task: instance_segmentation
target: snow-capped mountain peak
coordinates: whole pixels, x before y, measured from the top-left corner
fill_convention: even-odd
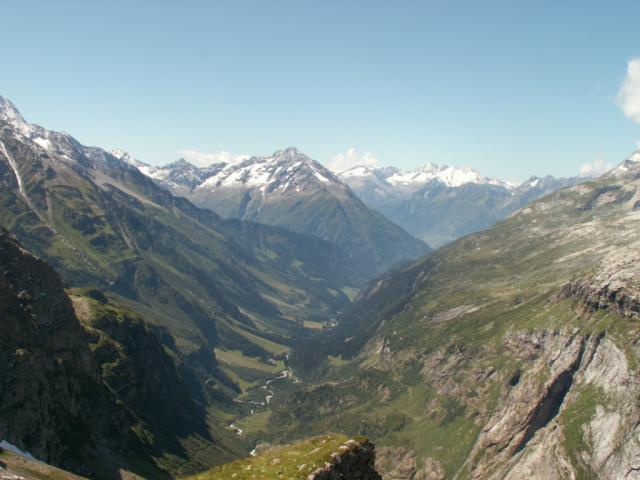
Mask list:
[[[540,177],[536,176],[532,176],[520,185],[520,188],[535,188],[544,180]]]
[[[199,167],[197,167],[185,159],[181,158],[171,163],[166,166],[168,168],[193,169],[197,169]]]
[[[389,167],[379,167],[368,165],[358,165],[335,173],[339,178],[344,179],[350,178],[357,179],[364,179],[368,177],[375,177],[381,179],[385,179],[403,171],[395,167],[387,166]]]
[[[72,147],[68,144],[73,141],[69,135],[63,132],[59,132],[48,130],[38,125],[27,122],[12,102],[4,97],[0,96],[0,121],[4,121],[12,127],[15,133],[19,135],[23,141],[29,141],[34,143],[43,149],[50,153],[56,152],[62,155]]]
[[[457,187],[467,183],[484,183],[482,177],[474,170],[467,168],[462,169],[429,163],[410,171],[400,172],[386,179],[391,185],[402,185],[406,186],[414,184],[422,185],[431,181],[439,181],[448,186]]]
[[[15,126],[16,125],[27,124],[27,123],[13,103],[4,97],[0,96],[0,119]]]
[[[394,187],[417,188],[434,181],[442,183],[449,187],[459,187],[469,183],[495,185],[502,186],[506,188],[514,188],[511,184],[503,181],[486,177],[470,167],[459,167],[435,164],[431,162],[408,171],[402,170],[392,167],[355,166],[338,174],[340,178],[354,180],[359,177],[369,177],[373,175]]]
[[[313,186],[349,190],[333,173],[294,147],[290,147],[266,156],[253,156],[239,163],[215,163],[206,167],[199,167],[181,159],[161,167],[152,166],[134,159],[124,151],[119,149],[112,151],[112,155],[135,166],[143,173],[174,193],[184,195],[190,192],[201,194],[207,192],[226,188],[231,189],[255,190],[264,193],[283,193],[293,191],[297,192],[309,189]]]
[[[279,150],[268,156],[254,156],[238,164],[225,165],[206,179],[197,189],[234,188],[244,188],[257,189],[262,192],[285,192],[291,190],[299,191],[313,183],[319,182],[325,186],[338,185],[343,186],[338,178],[319,163],[304,154],[294,147],[290,147],[283,150]]]
[[[629,157],[616,167],[603,175],[607,177],[619,177],[624,176],[631,173],[638,173],[640,170],[640,150],[635,150]]]
[[[640,162],[640,149],[633,152],[628,159],[630,161],[636,163]]]
[[[148,171],[153,172],[158,171],[164,167],[159,167],[148,164],[134,157],[124,150],[119,148],[115,148],[109,152],[112,156],[128,164],[139,168],[146,175],[153,176],[147,173]]]
[[[365,165],[357,165],[357,166],[344,170],[337,172],[340,176],[349,177],[361,177],[370,175],[375,172],[376,168],[371,166]]]
[[[29,123],[25,120],[12,102],[0,95],[0,120],[4,121],[11,125],[20,135],[33,141],[41,147],[47,150],[51,149],[51,143],[49,139],[49,132],[41,127]]]
[[[116,158],[124,162],[137,168],[140,172],[149,177],[153,179],[159,179],[158,174],[160,170],[159,168],[148,164],[141,161],[133,157],[127,152],[119,148],[117,148],[110,151],[109,153]]]
[[[121,149],[117,148],[112,150],[109,153],[116,158],[130,164],[142,163],[132,158],[129,153]]]

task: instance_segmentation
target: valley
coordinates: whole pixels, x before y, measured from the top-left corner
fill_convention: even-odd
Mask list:
[[[342,250],[350,257],[363,276],[368,279],[403,261],[411,260],[430,251],[430,247],[364,204],[335,174],[293,146],[264,157],[252,157],[236,165],[223,163],[199,168],[182,159],[163,167],[153,167],[132,158],[121,150],[115,152],[121,159],[133,165],[163,188],[176,195],[184,197],[201,207],[210,209],[222,217],[253,221],[283,227],[293,231],[318,237],[329,242]]]
[[[293,357],[311,381],[286,402],[273,404],[272,429],[285,427],[288,436],[345,427],[378,440],[380,469],[394,478],[528,478],[535,472],[535,478],[624,478],[636,462],[637,411],[626,388],[637,389],[637,342],[636,285],[631,272],[637,267],[638,215],[635,204],[638,193],[638,164],[629,159],[605,178],[560,191],[536,202],[487,231],[461,239],[405,269],[378,280],[356,300],[332,334],[300,347]],[[606,446],[596,438],[608,431]],[[338,357],[348,360],[338,365],[328,359]],[[603,420],[615,418],[615,426]]]
[[[459,2],[304,0],[129,1],[25,0],[2,3],[2,78],[0,90],[0,480],[640,480],[640,66],[637,2]]]
[[[637,462],[637,428],[640,411],[630,399],[638,395],[638,271],[640,168],[638,152],[603,176],[583,182],[550,180],[539,192],[494,181],[467,169],[463,173],[474,182],[453,185],[456,171],[432,166],[422,172],[446,175],[420,183],[424,188],[503,189],[511,199],[490,228],[452,240],[435,251],[362,202],[344,182],[294,148],[266,157],[253,157],[237,165],[210,167],[209,176],[185,162],[157,170],[122,153],[82,145],[71,136],[27,123],[9,100],[0,100],[0,222],[4,227],[0,239],[6,334],[2,337],[5,384],[0,392],[0,405],[16,417],[0,416],[3,439],[46,463],[88,478],[270,478],[294,472],[322,480],[343,470],[372,479],[453,479],[542,478],[622,478]],[[355,230],[346,232],[340,223],[310,223],[294,232],[266,219],[278,195],[292,202],[272,218],[333,211],[316,203],[317,198],[344,211]],[[201,185],[223,184],[238,177],[246,187],[240,197],[217,191],[231,205],[251,197],[244,213],[219,214],[191,203]],[[379,240],[362,242],[369,227],[380,234]],[[289,183],[313,194],[292,196]],[[322,225],[321,232],[306,227]]]

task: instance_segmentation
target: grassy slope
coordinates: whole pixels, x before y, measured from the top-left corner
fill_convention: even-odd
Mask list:
[[[585,334],[602,332],[625,348],[632,364],[638,364],[630,345],[640,331],[636,323],[612,313],[579,314],[573,301],[558,297],[563,283],[591,274],[609,251],[640,241],[640,213],[634,211],[632,199],[637,187],[635,181],[611,190],[609,182],[603,181],[558,192],[545,198],[489,230],[462,239],[406,269],[375,282],[347,314],[334,334],[305,347],[297,354],[299,364],[308,367],[320,363],[324,367],[312,370],[311,383],[281,403],[276,396],[268,429],[296,436],[329,430],[338,426],[373,437],[380,446],[404,446],[416,451],[419,458],[433,457],[440,462],[449,477],[459,470],[470,451],[484,419],[492,413],[493,405],[509,390],[508,382],[520,366],[502,344],[507,331],[574,327]],[[574,408],[586,416],[593,402],[587,399],[585,405]],[[353,358],[349,363],[335,362],[336,355]],[[324,355],[333,355],[334,361],[326,360]],[[578,428],[567,418],[570,428]]]
[[[152,329],[141,316],[113,298],[109,298],[94,290],[74,288],[70,293],[77,316],[84,326],[90,348],[100,367],[103,381],[136,420],[134,431],[160,466],[174,474],[184,474],[233,459],[246,447],[238,437],[225,429],[228,418],[235,414],[234,408],[230,408],[231,398],[235,393],[229,386],[218,382],[209,382],[206,389],[202,389],[190,369],[186,368],[175,348],[173,340],[165,329]]]
[[[376,211],[369,208],[347,188],[327,188],[323,185],[311,185],[294,194],[284,194],[272,193],[266,196],[256,189],[252,191],[251,201],[246,205],[245,189],[223,189],[205,192],[197,190],[190,198],[198,205],[211,209],[226,218],[230,217],[247,219],[270,225],[278,225],[294,231],[325,239],[346,252],[353,260],[358,270],[368,278],[380,274],[395,264],[427,253],[430,249],[425,243],[411,235]]]
[[[250,457],[217,467],[208,471],[188,478],[188,480],[233,479],[241,480],[306,479],[308,475],[331,460],[331,454],[338,451],[339,447],[347,441],[349,437],[339,434],[328,434],[311,438],[294,444],[277,447],[269,450],[254,457]]]
[[[34,146],[17,141],[5,132],[2,140],[18,164],[25,183],[28,202],[16,192],[12,172],[6,163],[0,163],[0,173],[7,185],[0,193],[0,223],[8,227],[27,247],[53,264],[71,286],[93,286],[109,290],[152,322],[168,327],[175,336],[181,351],[194,352],[204,344],[242,351],[246,356],[268,358],[276,351],[288,351],[292,333],[305,331],[304,320],[321,322],[349,303],[349,298],[343,292],[359,284],[346,256],[328,243],[275,228],[237,221],[223,221],[213,213],[198,209],[185,200],[172,197],[134,169],[127,168],[98,149],[87,149],[69,140],[69,155],[76,163],[50,156]]]
[[[3,470],[0,474],[0,478],[15,479],[25,478],[29,480],[83,480],[84,478],[46,464],[17,455],[9,451],[0,449],[0,466]],[[134,477],[128,477],[133,479]]]

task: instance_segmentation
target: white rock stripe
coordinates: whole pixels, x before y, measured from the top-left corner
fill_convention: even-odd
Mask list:
[[[16,162],[14,160],[8,152],[3,142],[0,141],[0,146],[3,153],[8,160],[9,163],[14,172],[18,185],[20,193],[24,196],[25,192],[23,184],[22,179],[19,173]]]

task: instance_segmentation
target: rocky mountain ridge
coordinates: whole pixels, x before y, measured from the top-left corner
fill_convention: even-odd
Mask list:
[[[72,286],[96,286],[114,291],[130,301],[157,307],[158,302],[150,299],[162,293],[165,306],[156,314],[183,317],[186,323],[200,322],[196,327],[205,338],[215,339],[217,335],[211,317],[215,315],[245,324],[252,324],[251,315],[284,332],[283,325],[295,328],[294,320],[303,313],[312,320],[325,318],[348,303],[348,296],[341,290],[356,287],[360,281],[349,259],[339,250],[322,240],[254,223],[222,220],[212,212],[200,209],[158,187],[137,169],[96,147],[85,147],[68,135],[27,124],[8,101],[4,100],[4,112],[0,118],[0,174],[4,184],[0,222],[11,229],[28,248],[51,262]],[[48,139],[47,148],[40,146],[39,138]],[[187,291],[177,292],[185,282],[190,284]]]
[[[528,203],[555,190],[584,181],[579,177],[557,179],[551,176],[533,177],[519,185],[486,177],[471,168],[431,164],[409,171],[404,171],[394,167],[357,166],[338,173],[338,177],[342,180],[369,206],[377,210],[409,232],[435,247],[439,247],[461,236],[490,227],[497,221],[507,217]]]
[[[113,478],[114,471],[136,462],[142,471],[162,478],[164,476],[133,431],[135,421],[131,413],[117,404],[117,399],[101,381],[100,370],[84,338],[84,331],[75,316],[71,302],[65,293],[60,279],[50,266],[26,252],[5,230],[0,230],[0,287],[2,327],[0,331],[0,348],[2,352],[0,392],[0,429],[3,439],[42,460],[96,478]]]
[[[355,166],[335,173],[343,180],[350,179],[354,181],[358,179],[375,178],[382,185],[386,184],[400,188],[418,188],[430,182],[439,182],[449,187],[459,187],[468,183],[502,186],[509,189],[515,189],[515,184],[483,176],[476,170],[469,167],[460,167],[436,164],[431,162],[411,170],[405,170],[395,167],[378,167],[362,165]]]
[[[282,215],[269,213],[265,204],[281,197],[297,197],[303,192],[320,188],[338,197],[355,195],[366,205],[431,246],[439,247],[461,236],[486,228],[507,217],[528,203],[554,191],[584,181],[581,177],[562,178],[533,176],[520,184],[487,177],[470,167],[459,167],[430,163],[408,171],[393,167],[357,166],[337,172],[332,172],[291,146],[266,157],[252,157],[237,164],[218,163],[205,167],[197,167],[182,159],[162,167],[153,166],[134,159],[122,150],[112,151],[114,155],[130,163],[169,191],[187,198],[226,217],[255,219],[264,223],[277,224],[296,230],[300,222],[292,222]],[[336,240],[326,232],[306,229],[304,231],[332,241]]]
[[[98,291],[108,302],[80,294],[78,315],[88,323],[90,354],[104,362],[93,372],[107,390],[118,394],[136,434],[153,440],[147,442],[164,471],[187,473],[236,457],[252,447],[226,428],[228,418],[236,415],[241,405],[232,399],[242,390],[267,377],[276,364],[281,366],[295,336],[319,327],[349,303],[349,299],[362,282],[348,256],[328,242],[281,228],[236,220],[224,220],[211,211],[201,209],[159,187],[135,167],[96,147],[85,147],[68,134],[50,131],[25,122],[11,103],[3,99],[0,118],[0,222],[29,250],[53,266],[72,291]],[[157,395],[181,412],[166,422],[167,411],[152,401]],[[145,375],[153,364],[155,377]]]
[[[235,218],[280,226],[293,231],[321,238],[331,243],[349,255],[359,272],[368,279],[399,262],[413,259],[428,252],[428,246],[368,207],[333,173],[295,148],[290,147],[267,156],[250,158],[237,164],[214,164],[208,167],[198,168],[182,160],[163,167],[154,167],[131,160],[128,155],[120,151],[115,153],[134,165],[164,188],[191,201],[201,207],[210,209],[224,218]]]

